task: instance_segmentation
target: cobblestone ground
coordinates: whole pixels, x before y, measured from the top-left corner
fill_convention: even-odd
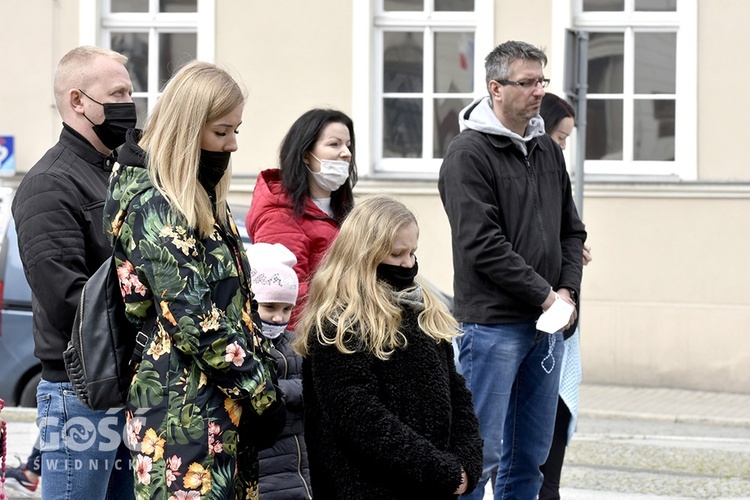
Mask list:
[[[579,421],[578,430],[568,449],[563,471],[561,497],[565,500],[666,500],[715,499],[750,500],[750,420],[745,419],[746,425],[696,424],[676,423],[667,419],[655,420],[633,418],[621,419],[584,416]],[[6,410],[1,415],[8,420],[8,465],[16,465],[15,454],[25,459],[38,433],[34,423],[35,410]],[[6,483],[10,499],[40,497],[40,490],[31,493],[19,487],[11,480]],[[492,498],[488,488],[487,500]]]
[[[563,500],[684,500],[697,499],[750,500],[750,425],[686,424],[661,420],[583,417],[579,421],[578,430],[567,451],[562,477],[561,496]],[[484,499],[492,500],[491,490],[488,486]]]
[[[578,436],[568,448],[562,480],[566,487],[590,490],[613,491],[682,498],[735,498],[750,497],[750,441],[715,438],[696,438],[676,437],[668,439],[625,436]]]

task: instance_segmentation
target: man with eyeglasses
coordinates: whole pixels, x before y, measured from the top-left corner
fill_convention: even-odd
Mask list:
[[[482,499],[487,481],[495,472],[494,499],[536,499],[543,480],[539,467],[545,462],[552,441],[563,349],[563,332],[576,320],[573,306],[580,289],[582,270],[581,253],[586,234],[573,201],[570,182],[562,152],[546,133],[539,109],[549,80],[544,79],[545,53],[531,44],[511,40],[496,47],[485,60],[488,95],[475,100],[459,113],[460,133],[450,144],[440,170],[439,191],[451,226],[454,269],[454,314],[465,333],[458,341],[460,368],[471,391],[484,442],[483,477],[474,492],[461,498]],[[538,330],[536,320],[549,309],[559,331],[551,334]]]

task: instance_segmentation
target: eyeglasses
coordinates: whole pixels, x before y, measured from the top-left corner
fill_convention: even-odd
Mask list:
[[[519,86],[525,89],[530,89],[535,88],[537,84],[541,84],[542,88],[546,88],[550,82],[549,79],[544,78],[542,79],[531,79],[518,81],[502,80],[495,80],[502,85],[514,85]]]

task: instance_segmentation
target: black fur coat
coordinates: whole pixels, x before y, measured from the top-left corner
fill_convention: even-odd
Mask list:
[[[303,391],[305,402],[305,432],[308,449],[313,495],[316,500],[415,499],[452,499],[460,483],[462,467],[467,472],[470,492],[476,485],[482,470],[482,440],[470,393],[463,378],[455,369],[452,344],[445,341],[438,343],[424,334],[418,326],[416,312],[407,307],[404,311],[401,331],[406,335],[408,345],[394,353],[387,362],[365,353],[342,354],[334,347],[321,345],[313,336],[309,354],[303,362]]]

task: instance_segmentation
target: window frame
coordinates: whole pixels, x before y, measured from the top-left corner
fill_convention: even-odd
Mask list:
[[[473,99],[486,93],[485,83],[484,56],[493,48],[494,18],[494,2],[476,0],[474,12],[432,12],[434,0],[425,0],[425,10],[413,12],[384,12],[382,0],[357,0],[353,2],[353,116],[358,138],[357,163],[361,176],[400,178],[432,178],[437,176],[443,158],[433,158],[434,108],[432,104],[441,97]],[[382,89],[384,49],[383,36],[384,31],[418,31],[433,39],[424,45],[423,91],[412,95],[429,104],[422,109],[423,136],[422,145],[423,153],[421,158],[383,158],[383,99],[389,96]],[[473,71],[474,87],[470,92],[448,94],[434,91],[434,32],[474,32],[474,58]],[[398,97],[410,97],[408,93]],[[360,55],[369,54],[369,58]]]
[[[624,55],[623,68],[624,86],[622,94],[597,94],[598,98],[623,98],[623,160],[585,160],[584,165],[585,176],[604,179],[613,177],[646,180],[697,180],[697,0],[677,0],[676,12],[635,11],[635,0],[625,0],[625,10],[621,12],[583,12],[583,0],[573,0],[572,24],[574,29],[599,33],[606,32],[624,33]],[[634,90],[634,34],[643,32],[662,33],[676,33],[675,94],[636,94]],[[671,161],[633,160],[634,122],[634,108],[635,100],[646,99],[675,99],[675,159]]]
[[[80,43],[100,46],[110,48],[110,36],[112,32],[149,33],[149,49],[148,62],[149,68],[147,90],[133,93],[133,99],[145,98],[147,102],[147,113],[150,114],[160,94],[158,72],[150,68],[159,68],[159,35],[164,32],[173,33],[196,33],[196,58],[210,62],[215,62],[215,30],[216,0],[197,0],[197,8],[195,13],[152,13],[158,11],[159,0],[149,0],[149,13],[114,13],[109,12],[110,0],[79,0],[80,8],[80,24],[81,28]]]

